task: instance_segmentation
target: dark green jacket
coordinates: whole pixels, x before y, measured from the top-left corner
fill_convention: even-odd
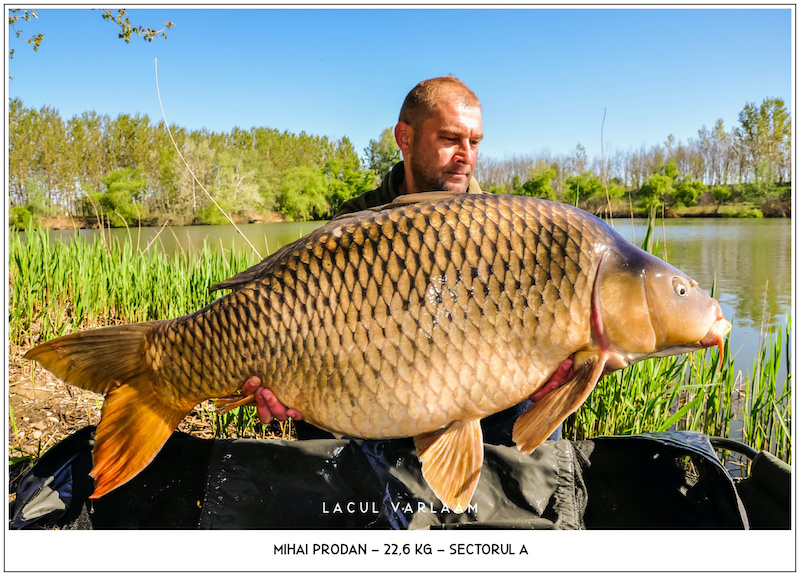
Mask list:
[[[393,167],[389,174],[385,177],[378,188],[366,192],[345,202],[334,217],[363,210],[374,207],[381,206],[390,202],[400,195],[400,190],[401,184],[404,178],[404,163],[401,161]],[[476,179],[472,176],[467,193],[482,193],[482,192]]]

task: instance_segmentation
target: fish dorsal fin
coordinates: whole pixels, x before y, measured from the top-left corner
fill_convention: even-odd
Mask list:
[[[546,439],[558,426],[568,416],[578,409],[591,392],[602,374],[606,361],[599,356],[595,355],[580,362],[576,356],[573,377],[558,388],[537,401],[524,413],[518,418],[513,427],[512,439],[523,454],[529,454]]]
[[[423,476],[438,498],[451,510],[466,510],[479,480],[483,459],[483,441],[479,418],[453,422],[445,428],[416,436],[414,440],[418,457],[422,465]]]
[[[265,273],[269,263],[266,258],[265,260],[225,280],[212,285],[209,289],[210,293],[223,289],[237,289],[253,281],[262,277]]]
[[[101,419],[96,431],[91,475],[95,481],[95,489],[90,498],[98,498],[130,480],[146,467],[161,449],[176,427],[194,405],[188,403],[182,407],[173,407],[156,396],[149,382],[140,382],[135,385],[127,384],[118,385],[107,394],[101,413]]]
[[[462,195],[462,192],[446,191],[436,191],[434,192],[421,192],[410,194],[405,194],[398,196],[391,202],[384,207],[386,207],[423,202],[434,202]]]

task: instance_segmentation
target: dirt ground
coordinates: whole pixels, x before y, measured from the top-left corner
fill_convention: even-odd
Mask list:
[[[99,423],[103,396],[64,383],[36,364],[22,359],[22,351],[10,351],[8,390],[9,412],[8,435],[9,457],[9,501],[13,501],[19,481],[23,476],[47,450],[72,433],[88,425],[95,425]],[[198,407],[181,422],[178,429],[202,438],[213,438],[213,421],[207,412]]]

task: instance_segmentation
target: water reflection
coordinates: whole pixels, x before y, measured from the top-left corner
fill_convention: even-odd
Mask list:
[[[698,219],[666,219],[663,229],[660,224],[655,231],[655,238],[666,244],[666,254],[668,261],[698,281],[703,288],[710,290],[716,278],[716,293],[726,317],[736,319],[739,326],[759,329],[762,321],[762,310],[766,312],[765,325],[774,326],[781,324],[791,303],[791,226],[789,220],[755,219],[751,220],[731,219]],[[630,219],[614,220],[615,229],[631,241],[634,234],[639,244],[643,239],[647,227],[637,222],[632,232]],[[666,243],[662,238],[666,231]]]
[[[734,368],[750,374],[761,336],[761,328],[785,326],[791,305],[791,222],[787,219],[722,219],[684,218],[666,220],[654,230],[654,239],[666,244],[666,256],[668,261],[699,282],[701,287],[710,291],[716,279],[716,294],[726,318],[734,322],[730,337],[731,351],[735,358]],[[640,245],[646,233],[646,225],[640,220],[635,221],[632,229],[630,219],[614,219],[614,228],[630,241],[634,236]],[[781,382],[785,377],[784,369],[778,377]],[[663,248],[658,256],[664,257]]]

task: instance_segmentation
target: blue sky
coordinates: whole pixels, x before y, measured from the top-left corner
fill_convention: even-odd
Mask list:
[[[167,38],[148,44],[136,36],[126,45],[98,11],[86,9],[39,9],[39,19],[19,25],[26,34],[46,34],[38,53],[10,36],[9,45],[18,51],[8,65],[8,96],[21,98],[26,106],[53,106],[66,118],[90,109],[104,114],[145,113],[155,120],[161,119],[155,88],[153,59],[158,58],[159,85],[168,121],[186,127],[221,131],[258,126],[351,139],[359,153],[384,128],[393,125],[405,94],[421,79],[452,72],[464,80],[482,100],[485,136],[480,155],[496,157],[540,152],[569,153],[581,142],[591,158],[600,155],[600,129],[605,107],[605,149],[627,151],[664,142],[670,133],[684,143],[721,117],[729,130],[745,103],[778,96],[792,106],[792,11],[786,6],[775,9],[618,8],[504,9],[365,9],[183,8],[128,11],[132,22],[160,28],[164,20],[176,23]]]

